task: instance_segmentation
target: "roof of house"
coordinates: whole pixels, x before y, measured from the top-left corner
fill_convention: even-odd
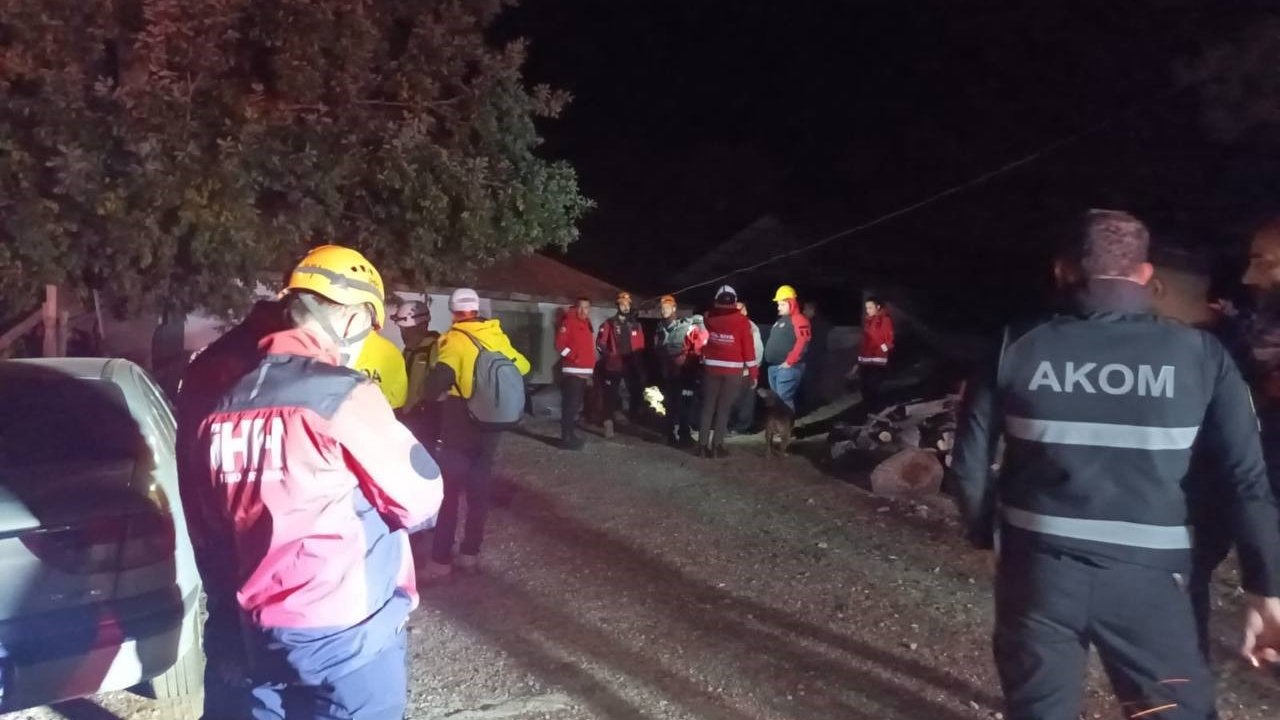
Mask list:
[[[594,302],[613,303],[621,289],[612,284],[571,267],[553,258],[535,253],[501,261],[476,273],[476,279],[470,286],[487,297],[512,300],[533,300],[545,302],[571,302],[579,296],[587,297]]]

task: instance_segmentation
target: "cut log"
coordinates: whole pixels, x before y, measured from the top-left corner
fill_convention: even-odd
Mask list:
[[[922,496],[935,494],[940,491],[944,472],[935,452],[914,448],[907,448],[893,455],[875,467],[871,474],[871,489],[876,495],[897,496]]]

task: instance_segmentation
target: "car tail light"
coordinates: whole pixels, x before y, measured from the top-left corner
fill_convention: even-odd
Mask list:
[[[74,574],[90,574],[121,571],[157,563],[173,557],[175,543],[173,522],[170,517],[153,510],[126,515],[93,517],[70,527],[43,528],[22,538],[24,545],[43,562],[65,573]]]

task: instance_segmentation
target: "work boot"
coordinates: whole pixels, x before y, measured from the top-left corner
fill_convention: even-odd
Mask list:
[[[729,451],[723,446],[717,446],[714,451],[714,458],[721,459],[729,457]]]
[[[615,433],[614,426],[614,421],[611,419],[606,419],[603,423],[603,432],[605,438],[613,438]]]
[[[562,440],[561,445],[563,449],[574,451],[579,451],[583,449],[585,442],[581,437],[576,436],[572,436]]]
[[[461,574],[478,574],[480,570],[479,563],[479,555],[461,553],[454,559],[453,566],[454,571]]]
[[[704,446],[698,446],[698,457],[705,459],[710,459],[714,457],[714,453],[711,448]]]

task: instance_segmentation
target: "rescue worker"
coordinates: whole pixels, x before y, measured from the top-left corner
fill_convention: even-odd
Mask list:
[[[474,289],[458,288],[450,295],[449,304],[454,324],[440,337],[438,361],[425,380],[424,394],[427,399],[441,399],[439,410],[439,456],[444,478],[444,498],[435,527],[430,561],[425,571],[427,579],[437,579],[455,570],[464,573],[476,573],[491,500],[492,468],[502,431],[485,426],[471,418],[467,403],[472,394],[479,346],[512,359],[522,376],[531,370],[530,362],[513,347],[498,319],[488,319],[480,316],[480,299]],[[465,494],[467,509],[459,555],[453,555],[460,500]]]
[[[392,342],[375,331],[366,338],[354,367],[376,384],[393,410],[398,411],[406,404],[408,377],[402,353]]]
[[[731,410],[728,434],[746,434],[750,432],[754,422],[757,393],[755,388],[747,384],[740,390],[738,398]],[[743,302],[738,302],[737,307],[740,313],[747,318],[750,325],[754,350],[756,358],[764,358],[764,345],[758,325],[750,319],[747,306]]]
[[[283,303],[276,299],[256,302],[244,320],[197,353],[183,372],[175,403],[177,419],[176,453],[180,495],[186,518],[198,517],[202,512],[203,495],[197,491],[208,479],[208,462],[195,451],[199,426],[237,382],[258,364],[260,357],[258,346],[263,338],[287,328]],[[232,547],[232,533],[229,524],[204,525],[188,521],[189,533],[206,598],[206,616],[202,638],[205,657],[203,718],[215,720],[249,717],[252,699],[246,656],[241,639],[240,611],[236,596],[238,585],[229,565],[221,561],[227,548]]]
[[[613,436],[615,421],[621,422],[628,419],[621,411],[622,395],[622,383],[626,384],[629,404],[628,411],[632,420],[638,419],[643,404],[643,391],[645,384],[644,359],[645,337],[637,312],[633,311],[631,294],[627,292],[620,292],[616,299],[617,312],[601,325],[596,343],[603,366],[604,389],[606,394],[606,418],[604,422],[605,437]]]
[[[1195,255],[1170,248],[1152,248],[1154,275],[1148,286],[1152,296],[1152,310],[1159,315],[1208,332],[1218,339],[1247,380],[1251,363],[1247,344],[1242,344],[1233,320],[1215,311],[1210,304],[1211,279],[1205,261]],[[1188,474],[1188,483],[1195,533],[1195,558],[1189,590],[1196,616],[1201,650],[1208,658],[1210,649],[1209,623],[1211,612],[1210,582],[1214,571],[1231,551],[1232,538],[1230,496],[1222,492],[1223,484],[1209,449],[1197,442]]]
[[[1075,310],[1029,326],[1007,328],[997,361],[965,390],[952,465],[967,536],[978,548],[997,548],[995,656],[1010,720],[1076,720],[1089,645],[1096,646],[1128,716],[1202,720],[1215,717],[1212,675],[1200,650],[1185,582],[1193,560],[1185,480],[1193,443],[1200,434],[1217,449],[1222,492],[1230,493],[1249,611],[1242,653],[1251,660],[1275,659],[1280,637],[1280,516],[1269,490],[1247,388],[1221,346],[1206,333],[1150,315],[1148,233],[1143,224],[1125,212],[1089,211],[1072,260],[1088,277]],[[998,479],[989,477],[999,434],[1007,443]]]
[[[794,414],[796,410],[801,382],[804,376],[806,353],[811,337],[809,320],[802,314],[796,291],[791,285],[782,285],[776,291],[773,301],[777,304],[778,318],[772,328],[766,341],[763,362],[768,365],[767,378],[770,387]]]
[[[184,475],[182,493],[198,563],[217,579],[216,594],[234,589],[250,693],[248,713],[234,715],[262,720],[300,717],[400,719],[408,702],[404,625],[419,599],[405,529],[431,522],[444,492],[434,459],[394,417],[379,390],[353,367],[365,339],[385,322],[382,278],[358,251],[327,245],[310,252],[292,272],[283,297],[285,329],[270,333],[260,341],[258,359],[199,422],[184,463],[204,463],[204,473]]]
[[[708,335],[707,342],[703,350],[703,394],[699,434],[700,456],[706,458],[723,458],[729,454],[724,446],[730,411],[746,381],[754,388],[758,378],[758,364],[750,328],[751,323],[737,307],[737,293],[731,286],[725,285],[717,289],[714,308],[704,317]]]
[[[827,399],[822,386],[822,379],[826,369],[831,324],[820,310],[818,303],[812,300],[806,300],[803,304],[802,314],[809,320],[811,338],[806,354],[805,370],[801,385],[800,414],[805,414],[824,405]]]
[[[860,378],[861,391],[864,403],[869,412],[877,412],[883,407],[881,388],[888,370],[889,359],[895,344],[894,329],[892,320],[881,300],[874,296],[867,299],[864,305],[864,319],[857,363],[857,374]]]
[[[1210,279],[1205,273],[1191,273],[1184,267],[1158,267],[1153,293],[1157,306],[1170,316],[1205,327],[1223,342],[1254,389],[1253,396],[1259,416],[1263,451],[1273,495],[1280,497],[1280,374],[1280,221],[1261,227],[1251,240],[1250,263],[1241,281],[1255,293],[1258,310],[1251,327],[1241,328],[1237,318],[1209,303]],[[1197,494],[1193,507],[1198,511],[1196,561],[1191,583],[1191,593],[1197,615],[1202,650],[1208,656],[1210,648],[1211,582],[1213,573],[1230,552],[1233,532],[1230,502],[1211,482],[1213,473],[1203,470],[1194,479],[1193,489]]]
[[[705,341],[706,331],[693,323],[692,318],[677,318],[677,304],[674,296],[666,295],[659,300],[660,318],[656,326],[653,346],[660,378],[660,387],[664,400],[667,442],[673,446],[692,446],[694,442],[693,434],[695,393],[700,363],[700,354]]]
[[[403,360],[407,373],[407,385],[405,407],[406,411],[411,411],[425,400],[423,393],[427,373],[437,363],[439,351],[438,343],[441,333],[430,330],[431,314],[428,302],[415,300],[402,303],[392,318],[399,328],[404,345]]]
[[[596,363],[596,353],[593,328],[590,319],[591,301],[585,297],[578,297],[573,306],[566,309],[561,318],[556,333],[555,347],[561,359],[561,421],[562,447],[571,450],[579,450],[585,445],[576,432],[577,419],[583,408],[587,390],[591,387]]]

